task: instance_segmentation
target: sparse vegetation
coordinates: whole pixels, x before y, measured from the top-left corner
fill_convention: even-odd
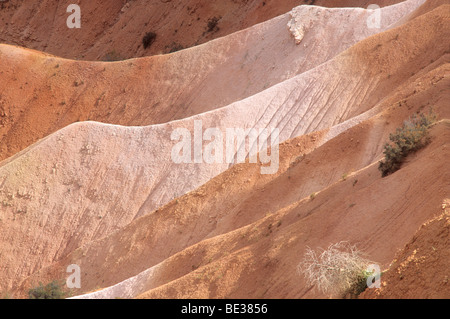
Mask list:
[[[55,280],[44,286],[41,282],[40,282],[38,286],[29,290],[28,294],[30,299],[61,299],[65,298],[66,294],[62,289],[62,285],[57,281]]]
[[[109,62],[120,61],[125,59],[119,54],[119,53],[114,50],[113,50],[104,55],[106,56],[104,56],[102,59],[102,61]]]
[[[171,53],[173,53],[184,49],[184,47],[180,44],[176,42],[172,42],[172,44],[167,46],[166,47],[166,52]]]
[[[222,18],[218,17],[213,17],[208,20],[207,27],[207,32],[219,31],[217,30],[219,30],[218,25],[217,27],[219,20]]]
[[[356,247],[345,242],[340,242],[329,246],[329,248],[318,253],[308,247],[303,260],[298,267],[298,271],[306,277],[308,284],[315,285],[317,289],[323,293],[333,296],[343,297],[357,297],[360,293],[364,291],[367,285],[367,278],[373,274],[367,271],[368,267],[372,262],[364,258],[361,253]]]
[[[414,115],[407,121],[405,121],[402,127],[398,128],[394,134],[390,134],[390,141],[394,144],[386,143],[384,150],[385,159],[379,163],[379,169],[381,172],[383,177],[387,176],[399,170],[402,164],[408,155],[422,148],[428,144],[430,140],[429,135],[429,127],[436,121],[437,117],[431,110],[428,114],[420,114],[420,116]]]
[[[4,292],[0,298],[1,299],[13,299],[10,293],[9,292],[5,292],[5,294]]]
[[[77,79],[75,82],[74,80],[74,86],[77,87],[84,84],[84,81],[82,80],[78,81]]]
[[[152,32],[147,32],[144,36],[142,40],[143,45],[144,49],[146,49],[151,46],[156,39],[156,33]]]

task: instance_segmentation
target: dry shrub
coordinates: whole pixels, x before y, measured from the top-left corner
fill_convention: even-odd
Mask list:
[[[325,294],[341,297],[355,297],[361,293],[367,287],[367,278],[373,274],[366,271],[373,262],[363,257],[362,253],[354,246],[346,242],[339,242],[328,247],[328,249],[317,252],[308,247],[303,260],[298,266],[298,271],[305,276],[309,285],[314,285],[320,291]]]

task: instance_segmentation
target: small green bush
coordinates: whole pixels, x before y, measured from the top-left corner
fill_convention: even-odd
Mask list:
[[[429,135],[429,128],[436,120],[436,116],[431,110],[428,114],[421,114],[420,116],[414,115],[407,121],[405,121],[402,127],[398,128],[394,134],[390,134],[390,141],[393,143],[386,143],[384,150],[385,159],[379,163],[379,169],[381,172],[383,177],[387,176],[399,170],[402,164],[408,155],[422,148],[428,144],[430,140]]]
[[[28,295],[29,295],[29,299],[61,299],[65,298],[65,294],[66,295],[62,289],[62,285],[59,282],[55,280],[44,286],[41,282],[40,282],[38,286],[29,290]]]

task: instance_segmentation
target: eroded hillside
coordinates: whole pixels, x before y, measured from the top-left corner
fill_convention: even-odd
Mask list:
[[[362,8],[326,8],[329,2],[316,1],[314,6],[282,1],[278,7],[270,1],[225,2],[222,7],[197,3],[198,14],[225,12],[218,28],[200,40],[193,30],[190,49],[111,63],[65,59],[63,51],[51,52],[52,40],[33,27],[34,17],[29,23],[30,37],[22,39],[21,47],[0,43],[0,80],[6,89],[0,94],[0,249],[1,258],[0,293],[26,299],[28,290],[39,283],[67,277],[67,265],[76,264],[82,269],[82,288],[69,290],[71,295],[83,298],[327,298],[306,282],[296,269],[307,247],[324,247],[342,240],[354,243],[383,268],[410,269],[391,261],[408,259],[412,247],[423,252],[431,246],[419,238],[435,238],[433,246],[439,253],[446,249],[444,217],[436,219],[450,193],[448,161],[449,154],[450,46],[443,39],[449,38],[450,6],[447,1],[411,0],[396,4],[382,3],[380,27],[373,29],[366,23],[375,11]],[[261,161],[268,145],[261,147],[257,163],[229,161],[174,162],[174,131],[203,134],[209,127],[224,132],[230,128],[266,130],[277,127],[279,146],[270,146],[270,163]],[[408,157],[400,170],[383,179],[378,168],[388,136],[413,115],[428,112],[431,108],[438,118],[430,129],[430,144]],[[121,41],[120,32],[113,36],[110,31],[124,23],[124,33],[134,26],[123,21],[131,10],[141,19],[143,2],[135,1],[121,5],[104,3],[105,17],[119,16],[103,35],[82,35],[97,43]],[[413,286],[414,280],[398,282],[392,270],[382,289],[365,292],[362,297],[400,297],[403,290],[411,288],[409,297],[447,296],[430,285]],[[430,255],[421,271],[439,272],[449,264],[444,255]],[[15,7],[6,2],[1,16],[14,26],[30,7],[22,2],[12,16],[6,15]],[[169,15],[157,15],[168,19],[191,6],[191,2],[168,2],[153,3],[154,7],[173,6]],[[96,60],[100,56],[92,44],[82,58]],[[241,146],[249,156],[246,142],[238,141],[231,154],[235,160]],[[125,51],[131,58],[154,54],[138,49]],[[30,11],[36,16],[52,2],[45,1]],[[355,6],[351,1],[337,1],[332,6]],[[37,39],[37,35],[50,40],[45,48]],[[431,219],[430,226],[415,235],[418,228]],[[200,145],[204,155],[213,143]],[[160,49],[164,43],[154,42],[152,50]],[[148,24],[158,26],[150,14]],[[261,173],[269,167],[275,169],[268,174]],[[422,283],[433,275],[420,276]],[[11,36],[16,28],[7,27]]]

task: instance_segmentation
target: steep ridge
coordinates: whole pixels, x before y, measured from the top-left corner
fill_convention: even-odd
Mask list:
[[[73,11],[68,13],[67,8],[73,1],[44,0],[37,2],[17,0],[0,2],[0,42],[17,45],[49,53],[71,59],[98,60],[112,58],[132,58],[164,53],[204,43],[216,38],[222,37],[283,14],[298,5],[314,3],[319,6],[342,7],[367,7],[371,1],[343,0],[319,0],[315,1],[305,0],[240,0],[214,2],[202,0],[193,0],[173,1],[169,0],[153,1],[139,0],[77,1],[81,11],[81,29],[69,29],[65,22]],[[147,31],[156,33],[155,42],[145,50],[142,41]],[[385,0],[376,2],[382,6],[397,3],[401,0]],[[213,19],[217,19],[217,25],[209,24]]]
[[[392,259],[397,247],[401,247],[419,225],[432,215],[450,190],[447,181],[449,172],[445,164],[445,158],[448,154],[448,124],[442,123],[433,136],[440,139],[438,150],[427,149],[432,155],[421,160],[419,164],[400,175],[382,180],[375,164],[359,171],[354,159],[368,158],[367,152],[378,150],[377,156],[381,156],[381,146],[387,138],[386,134],[396,128],[407,115],[424,108],[429,100],[445,118],[450,115],[447,107],[448,91],[446,100],[439,97],[439,93],[445,91],[449,84],[448,67],[418,80],[389,103],[388,111],[351,129],[313,152],[276,182],[257,189],[245,204],[235,208],[235,203],[227,203],[229,196],[223,197],[223,213],[211,219],[222,221],[212,229],[225,225],[232,225],[237,229],[252,219],[264,218],[274,213],[270,205],[281,196],[295,198],[286,207],[309,215],[319,209],[323,213],[312,223],[296,228],[282,239],[287,241],[302,235],[311,247],[328,245],[331,241],[347,240],[358,243],[375,260],[385,265]],[[179,203],[164,207],[160,213],[157,224],[150,222],[151,216],[144,217],[108,239],[94,244],[98,248],[84,247],[80,249],[92,258],[81,263],[89,274],[87,282],[91,280],[101,286],[101,280],[119,278],[118,273],[124,273],[133,265],[151,265],[155,254],[165,253],[187,239],[175,231],[184,232],[187,225],[181,220],[187,220],[196,226],[196,231],[187,231],[187,234],[197,233],[204,228],[209,228],[209,217],[222,207],[220,203],[208,208],[196,219],[191,215],[179,217],[178,204],[188,214],[188,199],[180,198]],[[226,242],[227,234],[212,242],[207,240],[194,249],[190,248],[142,273],[138,276],[109,289],[91,295],[91,297],[129,297],[144,287],[157,287],[191,272],[198,279],[190,283],[197,288],[200,277],[206,286],[211,280],[211,276],[203,275],[212,269],[217,272],[249,265],[262,265],[263,252],[259,251],[253,255],[256,261],[237,261],[220,266],[212,262],[226,254],[228,247],[238,250],[246,245],[238,240],[245,238],[263,238],[289,222],[279,217],[274,217],[260,226],[259,221],[244,228],[248,234],[234,235],[232,240]],[[340,170],[334,177],[335,183],[331,188],[340,189],[338,194],[327,190],[318,194],[313,202],[301,201],[313,188],[299,194],[298,185],[310,181],[314,182],[321,181],[338,165]],[[177,288],[156,297],[273,297],[296,297],[300,295],[280,295],[274,287],[272,296],[262,296],[243,291],[236,295],[208,295],[207,288],[200,296],[188,289],[185,294],[175,295],[175,291],[183,292],[186,287],[173,283]],[[177,225],[163,246],[164,252],[159,251],[154,244],[154,230],[161,226],[161,216],[170,216],[167,225]],[[242,190],[247,174],[239,178],[243,169],[235,165],[232,181],[222,176],[226,189]],[[292,282],[301,285],[294,273],[295,268],[283,269],[287,281],[291,281],[291,286],[279,292],[291,291]],[[279,254],[282,261],[294,254],[299,262],[304,246]],[[206,185],[197,191],[204,196],[216,196],[215,180],[214,185]],[[97,259],[92,257],[104,246],[117,247],[116,254],[100,254]],[[358,170],[349,174],[346,181],[339,181],[341,172],[346,172],[345,166]],[[265,285],[261,280],[241,282],[242,287]],[[78,252],[65,260],[66,264],[83,260]],[[339,159],[339,164],[333,165],[323,160],[331,155]],[[226,279],[217,275],[217,280],[210,285],[225,286]],[[335,226],[326,226],[332,218],[342,229],[332,230]],[[446,80],[437,85],[434,80],[447,73]],[[422,166],[430,167],[413,181],[411,176],[417,176]],[[260,278],[273,278],[269,270]],[[194,271],[200,265],[204,265],[208,270]],[[419,92],[413,93],[419,83],[423,83]],[[408,198],[408,202],[398,201],[399,196]],[[373,201],[383,204],[372,206],[367,203]],[[382,187],[373,187],[373,183],[382,183]],[[428,191],[422,195],[422,187]],[[265,257],[266,262],[271,261],[270,257]],[[97,267],[104,262],[106,267]],[[324,201],[316,202],[320,196]],[[134,247],[128,253],[128,247]],[[308,241],[313,236],[313,243]],[[411,190],[413,184],[416,189]]]
[[[4,254],[10,256],[5,263],[4,277],[7,282],[1,286],[10,288],[13,283],[60,258],[74,249],[92,240],[100,238],[124,226],[132,220],[165,204],[170,200],[196,188],[228,168],[228,164],[174,164],[171,158],[171,149],[175,143],[169,139],[171,134],[176,128],[184,127],[191,130],[195,119],[202,119],[204,128],[211,127],[225,128],[280,127],[280,140],[327,128],[368,111],[380,99],[377,84],[386,74],[374,75],[367,71],[368,65],[354,65],[354,55],[347,51],[337,58],[249,98],[221,109],[183,120],[141,128],[135,127],[122,127],[89,122],[72,124],[4,163],[0,169],[1,189],[4,216],[10,223],[1,236]],[[432,21],[435,36],[440,37],[442,16],[436,15]],[[404,59],[403,67],[396,64],[394,68],[412,70],[406,57],[398,56]],[[425,52],[431,42],[416,44],[418,52]],[[419,70],[424,64],[415,56],[415,67]],[[442,55],[442,49],[433,45],[436,57]],[[130,162],[129,153],[137,159]],[[40,228],[35,232],[31,231],[37,224]],[[21,246],[11,244],[20,241]],[[403,43],[400,37],[397,46]]]
[[[409,243],[399,252],[387,271],[383,275],[383,283],[380,289],[367,290],[359,298],[398,299],[447,299],[450,294],[450,286],[448,283],[448,269],[450,257],[449,245],[450,235],[450,200],[446,199],[442,205],[442,214],[422,224]]]
[[[392,118],[392,114],[388,112],[379,116],[378,124],[371,130],[367,137],[371,143],[369,146],[363,141],[359,144],[362,135],[360,129],[359,134],[354,134],[353,138],[361,148],[363,152],[363,156],[357,160],[356,170],[360,169],[368,165],[378,158],[382,151],[382,145],[387,138],[388,131],[387,127],[395,127],[412,112],[422,109],[429,104],[437,108],[438,113],[444,118],[448,118],[448,108],[446,108],[448,96],[448,66],[445,62],[448,61],[445,44],[442,44],[442,49],[435,45],[440,42],[433,43],[433,39],[425,43],[417,43],[410,40],[421,36],[414,33],[410,34],[412,29],[418,32],[426,32],[430,34],[436,34],[436,39],[439,38],[440,30],[445,33],[445,23],[441,23],[448,17],[448,6],[443,6],[422,17],[415,19],[406,25],[366,40],[356,46],[341,56],[350,57],[354,64],[353,67],[358,66],[358,57],[370,57],[370,54],[377,54],[378,58],[383,67],[383,69],[373,61],[374,66],[367,62],[365,67],[373,67],[374,70],[382,69],[383,73],[391,71],[387,62],[397,60],[396,63],[392,62],[391,68],[397,67],[397,62],[403,60],[398,53],[393,57],[387,55],[393,52],[398,52],[397,47],[404,47],[407,42],[410,46],[413,43],[419,46],[425,46],[421,49],[417,49],[416,52],[428,52],[427,46],[433,45],[436,55],[435,57],[429,55],[425,56],[416,55],[413,60],[417,66],[417,74],[411,75],[412,71],[410,67],[407,72],[400,67],[394,71],[395,76],[391,76],[395,81],[394,83],[403,83],[407,78],[411,81],[402,94],[395,92],[388,98],[389,92],[393,92],[392,91],[392,82],[389,89],[382,85],[378,87],[385,89],[384,93],[384,98],[377,109],[383,109],[387,107],[397,110],[396,117]],[[83,247],[73,253],[68,259],[77,259],[76,263],[82,264],[83,269],[92,269],[92,271],[87,271],[89,278],[89,285],[94,282],[100,286],[114,284],[113,280],[117,280],[121,278],[125,279],[161,262],[176,252],[187,247],[187,246],[180,247],[176,245],[173,247],[166,245],[171,242],[192,245],[206,237],[216,235],[226,236],[225,233],[240,226],[233,218],[225,219],[222,225],[223,228],[214,225],[214,218],[208,219],[215,227],[207,226],[203,223],[194,223],[191,216],[183,216],[184,209],[182,204],[179,211],[176,207],[179,203],[174,201],[166,207],[168,207],[167,214],[159,214],[159,211],[142,218],[155,218],[154,223],[154,227],[148,225],[140,220],[138,220],[140,225],[145,225],[145,229],[144,233],[134,230],[129,233],[113,240],[110,237],[104,240],[109,240],[106,246],[104,242],[99,247],[110,247],[111,250],[118,249],[119,253],[109,252],[112,254],[108,259],[103,255],[106,251],[95,249],[89,250],[88,246]],[[279,209],[278,205],[282,205],[279,207],[288,207],[293,204],[292,199],[295,198],[298,200],[310,194],[309,192],[314,192],[333,184],[343,173],[335,173],[331,179],[327,181],[323,177],[331,171],[329,171],[314,178],[317,170],[309,168],[307,171],[311,171],[312,177],[303,179],[302,182],[311,180],[308,186],[303,188],[294,195],[292,194],[286,197],[286,202],[276,203],[272,206],[268,205],[270,212],[270,207],[274,210]],[[170,216],[175,219],[180,218],[180,222],[183,230],[187,230],[186,227],[196,227],[190,232],[178,233],[177,227],[168,228],[163,226],[157,227],[160,218],[164,218],[166,216]],[[164,252],[157,253],[153,250],[145,253],[139,252],[139,242],[141,241],[141,235],[148,238],[150,243],[155,242],[155,246],[147,244],[145,247],[164,247]],[[436,181],[436,189],[430,188],[438,191],[435,195],[425,194],[428,196],[435,196],[437,200],[432,200],[426,205],[434,205],[436,201],[441,200],[442,192],[447,190],[443,186]],[[197,213],[210,214],[223,205],[225,207],[232,207],[218,201],[206,211],[197,211]],[[207,187],[191,196],[197,196],[196,205],[203,201],[204,193],[208,194]],[[395,248],[391,247],[382,253],[384,263],[391,257]],[[51,269],[47,269],[48,273],[55,274],[55,272],[60,272],[62,268],[60,263],[59,266]],[[371,178],[379,178],[379,174],[372,165],[368,169],[372,170]],[[414,227],[418,227],[416,222],[423,222],[421,215],[415,215],[416,219],[411,219],[411,223],[416,223]],[[244,206],[247,212],[252,203],[258,203],[258,200],[248,200]],[[244,217],[243,224],[239,227],[245,227],[246,223],[253,222],[259,218],[250,219]],[[344,138],[346,132],[336,138],[336,145],[340,145],[341,150],[346,143],[338,143],[338,138]],[[134,264],[133,260],[134,256],[143,256],[141,260],[145,260],[145,264],[139,261]],[[400,241],[404,239],[409,234],[406,229],[405,232],[399,232],[397,236],[403,236]],[[265,204],[272,202],[268,199],[267,202],[262,201],[262,204],[255,206],[259,209],[263,208]],[[167,234],[165,240],[158,241],[161,234]],[[399,191],[405,191],[405,185],[398,185]],[[102,262],[105,260],[108,267],[102,270]],[[166,225],[170,225],[177,224],[173,220],[169,220]],[[192,234],[199,234],[198,238],[186,237]],[[386,207],[395,207],[392,203],[386,203]],[[149,234],[149,230],[154,231],[158,230],[153,238],[153,233]],[[319,135],[317,139],[322,142],[323,135]],[[187,254],[187,258],[194,258],[195,255]],[[274,191],[274,196],[280,196],[279,192]],[[292,157],[296,158],[303,153],[298,153]],[[329,157],[321,155],[318,160]],[[142,285],[147,288],[149,287],[145,281]],[[240,213],[240,210],[235,209],[233,213]],[[127,268],[123,263],[127,265],[137,265]],[[96,253],[102,255],[97,260]],[[252,216],[252,214],[241,214],[238,215]],[[365,125],[363,132],[369,130]],[[430,64],[430,58],[436,60]],[[186,268],[182,268],[184,272],[183,275],[186,274]],[[397,38],[398,42],[392,41],[393,38]],[[436,165],[443,165],[439,160]],[[379,236],[386,236],[385,231]],[[206,234],[200,231],[205,228]],[[402,205],[397,209],[405,209]],[[414,209],[415,202],[410,206]],[[117,262],[118,266],[110,265]],[[366,51],[360,48],[366,46]],[[370,188],[365,191],[370,194]],[[215,234],[212,229],[218,229]],[[130,254],[126,253],[132,247]],[[148,256],[155,254],[156,258]],[[336,136],[336,132],[329,136]],[[286,176],[284,182],[289,181]],[[357,185],[364,185],[358,181]],[[382,50],[373,50],[382,47]],[[354,51],[358,54],[349,54]],[[228,211],[223,211],[222,214],[228,213]],[[402,86],[397,86],[398,91]],[[355,127],[361,128],[362,124]],[[121,269],[126,269],[121,274]],[[380,182],[385,186],[386,182]],[[337,200],[343,196],[337,196]],[[286,167],[286,164],[283,165],[279,167]],[[324,164],[330,166],[329,162]],[[119,236],[120,231],[115,234]],[[445,140],[445,133],[442,138]],[[82,289],[89,289],[89,286]],[[404,76],[403,81],[400,76]],[[333,154],[329,150],[328,154]],[[423,176],[427,176],[425,171]],[[400,222],[405,222],[402,218]],[[175,279],[171,276],[170,280]],[[399,105],[403,107],[398,109]],[[286,187],[280,189],[286,190]],[[195,264],[191,267],[197,267]],[[40,274],[45,278],[47,276]],[[332,140],[325,145],[334,141]],[[238,168],[236,165],[233,169]],[[166,244],[158,245],[165,242]],[[445,155],[445,147],[443,152]],[[445,181],[445,173],[443,177]],[[232,175],[234,179],[236,175]],[[214,192],[210,193],[214,196]],[[367,207],[363,205],[359,207]],[[113,243],[121,243],[116,245]],[[447,93],[447,98],[444,97]],[[221,183],[216,184],[221,186]],[[245,183],[240,184],[245,186]],[[148,208],[149,212],[152,209]],[[404,61],[406,63],[411,61]],[[331,166],[334,170],[336,168]],[[174,240],[178,238],[181,240]],[[189,220],[188,224],[185,223]],[[262,230],[258,228],[258,231]]]
[[[0,94],[0,160],[11,156],[40,139],[74,122],[91,120],[106,123],[133,126],[141,126],[168,122],[212,110],[246,98],[313,68],[323,63],[362,39],[384,30],[421,4],[424,0],[410,0],[403,3],[382,9],[382,28],[368,28],[367,20],[373,12],[361,9],[328,9],[312,6],[302,6],[295,11],[294,17],[305,17],[310,23],[301,45],[297,45],[287,26],[292,17],[289,13],[248,29],[194,48],[168,55],[110,63],[96,63],[67,60],[12,46],[0,45],[0,86],[9,88]],[[336,24],[346,26],[336,28]],[[301,20],[297,24],[300,29]]]
[[[161,277],[156,276],[147,278],[150,290],[138,297],[142,298],[190,298],[194,297],[207,298],[244,298],[248,296],[255,296],[261,298],[301,298],[324,297],[305,285],[302,277],[296,272],[296,268],[307,246],[316,247],[342,240],[349,240],[368,253],[371,259],[376,260],[382,265],[392,260],[393,246],[402,247],[414,231],[425,219],[433,217],[442,200],[449,193],[448,182],[449,172],[445,168],[445,157],[449,155],[448,140],[449,140],[448,124],[445,129],[437,128],[437,140],[442,135],[440,144],[429,157],[425,155],[414,163],[410,163],[403,173],[388,180],[373,184],[369,187],[362,186],[353,197],[347,194],[354,187],[349,182],[336,193],[334,187],[317,195],[312,204],[287,208],[255,225],[251,225],[243,231],[238,231],[203,242],[169,259],[161,267]],[[204,251],[202,262],[206,263],[211,254],[219,249],[223,257],[198,269],[165,284],[160,281],[158,286],[154,285],[154,279],[168,278],[172,273],[170,269],[179,269],[186,263],[185,270],[194,255],[196,259]],[[420,176],[413,178],[411,185],[395,186],[402,191],[393,195],[394,190],[387,183],[402,184],[407,175],[412,176],[420,172]],[[396,204],[399,194],[404,195],[412,201],[407,204]],[[357,175],[358,183],[371,183],[370,177],[366,181],[365,176]],[[384,203],[379,208],[367,209],[373,201]],[[373,176],[378,173],[375,166],[363,173]],[[444,176],[434,177],[434,171],[444,172]],[[244,241],[256,243],[242,247]],[[321,196],[325,198],[321,201],[315,201]],[[427,190],[423,191],[422,185],[426,185]],[[426,165],[430,168],[421,171]],[[427,176],[433,176],[430,182]],[[382,189],[390,191],[390,195]]]
[[[260,207],[247,210],[239,214],[232,210],[219,217],[233,219],[234,230],[208,238],[177,253],[131,278],[114,286],[88,295],[79,296],[83,298],[130,298],[149,289],[154,289],[140,297],[151,298],[297,298],[323,297],[306,286],[301,276],[296,273],[296,268],[307,246],[325,246],[336,241],[345,240],[355,243],[384,267],[390,262],[397,249],[407,242],[414,231],[424,220],[431,218],[443,199],[450,191],[447,181],[449,172],[445,164],[445,158],[449,152],[448,138],[450,133],[448,122],[439,123],[433,132],[433,143],[413,159],[400,171],[387,179],[382,179],[374,164],[351,174],[345,181],[338,181],[316,195],[314,200],[300,196],[282,209],[261,211]],[[81,262],[81,266],[86,272],[86,283],[96,282],[97,287],[128,271],[134,263],[151,266],[155,254],[162,254],[161,250],[152,245],[153,230],[160,228],[149,221],[151,216],[145,216],[109,238],[95,243],[90,247],[83,247],[64,262]],[[338,153],[336,145],[355,145],[352,139],[369,140],[370,134],[385,125],[385,119],[381,116],[355,127],[308,155],[305,160],[291,169],[289,177],[285,175],[253,193],[252,203],[264,202],[264,197],[268,195],[276,196],[278,187],[287,192],[294,186],[286,187],[287,183],[302,175],[304,168],[300,169],[310,157],[323,158],[324,153]],[[195,221],[186,216],[172,215],[176,207],[164,208],[160,216],[169,216],[175,226],[172,239],[165,242],[164,251],[182,242],[175,229],[185,230],[183,220]],[[202,224],[197,228],[208,227],[208,217],[216,212],[210,209],[196,222]],[[238,220],[248,220],[247,214],[258,219],[249,224],[239,224]],[[107,244],[117,255],[100,251]],[[406,196],[409,200],[407,204],[398,202],[398,196]],[[308,164],[320,171],[323,164]],[[180,198],[181,205],[189,202],[189,198]],[[368,204],[373,201],[381,203],[377,208]],[[53,276],[63,269],[58,267],[53,268]],[[365,136],[361,136],[360,131],[367,132],[368,125],[371,131]],[[83,261],[82,254],[91,256]],[[432,175],[437,170],[443,175]],[[412,183],[403,183],[406,178]]]

